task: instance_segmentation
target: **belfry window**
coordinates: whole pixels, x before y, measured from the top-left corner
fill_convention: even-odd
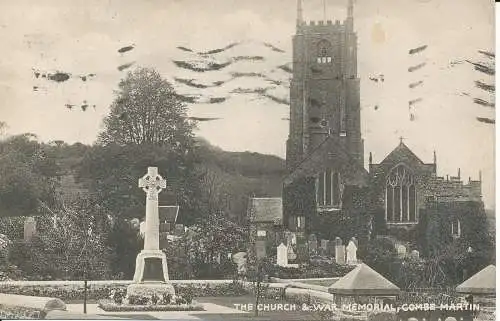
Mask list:
[[[461,234],[461,225],[459,220],[458,219],[454,219],[451,223],[451,233],[452,237],[457,238],[459,238]]]
[[[317,179],[316,187],[317,197],[317,205],[321,207],[322,206],[332,206],[336,207],[340,206],[341,200],[341,185],[340,174],[331,170],[327,170],[326,172],[320,173]]]
[[[321,64],[332,63],[333,59],[332,54],[332,49],[331,45],[328,41],[324,40],[323,40],[318,44],[317,55],[317,63]]]
[[[417,221],[417,212],[415,178],[409,169],[405,166],[401,164],[392,169],[387,178],[386,184],[385,207],[386,221],[394,223],[408,223]]]

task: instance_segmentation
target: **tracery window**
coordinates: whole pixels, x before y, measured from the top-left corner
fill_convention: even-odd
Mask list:
[[[405,165],[401,164],[392,169],[387,178],[386,185],[385,205],[386,222],[404,223],[417,221],[417,195],[414,175]]]
[[[341,200],[341,181],[340,174],[331,170],[327,170],[324,172],[319,174],[316,185],[317,205],[320,206],[340,206]]]
[[[319,42],[317,50],[317,63],[324,64],[328,63],[332,63],[333,59],[332,52],[332,48],[331,43],[325,40],[323,40]]]

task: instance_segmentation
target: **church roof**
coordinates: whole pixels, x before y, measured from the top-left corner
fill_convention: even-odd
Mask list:
[[[360,264],[353,270],[347,274],[328,288],[330,293],[345,295],[353,295],[372,296],[399,295],[400,289],[366,264]]]
[[[456,291],[460,293],[479,294],[496,294],[496,267],[493,265],[489,265],[479,272],[474,275],[470,278],[465,281],[456,288]]]
[[[406,159],[415,161],[422,165],[425,163],[401,140],[400,144],[391,152],[387,155],[381,163],[381,164],[384,163],[396,161],[400,161],[402,159],[406,158]]]
[[[179,210],[179,206],[160,206],[158,207],[159,213],[159,218],[161,222],[165,222],[173,224],[175,224],[177,220]]]
[[[298,178],[306,176],[313,176],[322,171],[326,170],[329,165],[336,165],[337,168],[343,168],[347,178],[351,178],[352,181],[364,181],[367,177],[368,173],[364,167],[355,159],[349,154],[336,137],[332,135],[328,137],[301,161],[290,174],[285,177],[284,184],[288,185]]]
[[[252,214],[252,222],[272,222],[281,221],[283,216],[282,198],[251,198],[249,208]]]

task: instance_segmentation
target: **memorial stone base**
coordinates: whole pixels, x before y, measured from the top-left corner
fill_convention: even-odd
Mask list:
[[[164,252],[160,250],[143,250],[138,255],[136,261],[136,267],[133,281],[135,282],[127,287],[127,295],[144,295],[151,296],[153,293],[160,297],[164,294],[174,295],[175,291],[173,286],[169,281],[166,256]]]

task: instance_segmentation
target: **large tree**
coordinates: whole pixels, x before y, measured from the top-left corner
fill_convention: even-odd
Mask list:
[[[0,217],[11,216],[27,216],[40,214],[40,210],[47,206],[51,206],[54,202],[55,191],[57,184],[57,179],[59,168],[53,159],[47,156],[47,146],[38,142],[36,136],[31,134],[22,134],[24,135],[10,136],[0,141]]]
[[[116,99],[112,102],[110,114],[104,120],[104,130],[99,136],[99,142],[105,144],[114,143],[119,145],[134,144],[167,144],[176,148],[181,148],[190,142],[193,136],[192,132],[194,124],[186,118],[186,107],[179,99],[170,83],[162,78],[159,73],[152,69],[146,68],[140,68],[129,73],[125,79],[120,82]]]

